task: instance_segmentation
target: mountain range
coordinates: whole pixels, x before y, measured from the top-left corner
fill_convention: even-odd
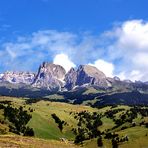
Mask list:
[[[148,104],[148,82],[135,81],[135,82],[128,80],[121,81],[119,77],[116,76],[112,78],[106,76],[103,72],[99,70],[95,67],[90,65],[81,65],[76,68],[72,68],[66,73],[65,69],[62,66],[46,62],[43,62],[39,67],[37,73],[29,72],[6,72],[0,75],[0,95],[9,96],[21,97],[36,98],[41,98],[48,99],[56,101],[68,102],[72,103],[77,104],[85,103],[97,106],[101,105],[114,104]],[[55,93],[58,97],[56,98],[52,96]],[[58,101],[57,98],[61,98]],[[93,99],[93,104],[92,102]]]
[[[106,75],[95,67],[90,65],[81,65],[76,69],[72,68],[66,73],[65,69],[62,66],[50,63],[44,62],[40,65],[40,66],[37,73],[29,72],[6,72],[2,74],[0,74],[0,81],[1,85],[6,82],[14,85],[21,84],[27,85],[30,86],[37,88],[44,89],[51,91],[61,91],[72,90],[76,88],[77,87],[93,86],[93,85],[97,86],[101,88],[107,88],[114,87],[119,84],[124,86],[126,87],[132,85],[130,86],[140,85],[138,86],[144,85],[144,86],[148,84],[147,82],[136,81],[134,82],[127,80],[121,81],[116,75],[114,78],[106,77]]]

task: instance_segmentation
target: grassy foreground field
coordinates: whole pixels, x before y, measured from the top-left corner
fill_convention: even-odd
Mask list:
[[[76,136],[72,130],[74,128],[78,128],[78,121],[79,117],[75,117],[79,112],[85,111],[91,114],[95,112],[102,114],[101,121],[102,121],[102,125],[98,127],[99,131],[104,132],[102,135],[103,146],[108,148],[112,147],[111,139],[105,139],[105,133],[109,132],[118,134],[120,139],[121,138],[128,135],[128,141],[124,142],[119,142],[117,147],[126,148],[130,147],[137,148],[144,148],[148,147],[148,128],[145,127],[145,125],[140,125],[141,122],[148,122],[148,117],[144,117],[140,114],[133,119],[134,125],[128,121],[125,122],[121,125],[116,127],[116,120],[120,119],[121,115],[126,114],[126,111],[130,110],[131,107],[127,106],[117,106],[113,107],[109,106],[99,109],[81,105],[75,105],[64,103],[44,101],[39,101],[35,103],[26,104],[26,99],[20,98],[0,97],[0,102],[11,101],[11,106],[18,108],[22,105],[24,110],[27,110],[28,113],[32,115],[32,117],[26,126],[33,128],[35,134],[34,137],[29,137],[19,136],[13,133],[8,129],[11,124],[8,120],[4,118],[4,114],[3,109],[0,109],[0,121],[5,121],[0,123],[0,147],[46,147],[50,148],[71,147],[79,147],[75,145],[74,146],[73,142]],[[81,146],[88,148],[93,148],[97,147],[97,138],[94,138],[90,140],[85,140]],[[53,118],[51,114],[55,114],[62,120],[60,121],[65,121],[62,132],[59,128],[58,125]],[[119,111],[112,114],[114,118],[110,117],[106,113],[114,111]],[[80,127],[84,127],[83,123]]]
[[[19,147],[24,148],[42,148],[40,147],[45,148],[60,148],[58,147],[63,148],[74,148],[78,147],[73,144],[68,143],[54,140],[47,140],[36,138],[26,137],[15,135],[1,135],[0,138],[0,147],[3,148],[21,148]]]

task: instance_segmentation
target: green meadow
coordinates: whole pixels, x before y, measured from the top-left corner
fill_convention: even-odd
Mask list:
[[[77,128],[78,120],[74,115],[80,112],[85,111],[91,113],[96,112],[103,115],[108,111],[112,110],[124,109],[114,114],[114,119],[119,119],[119,117],[132,107],[126,106],[117,106],[113,108],[109,106],[99,109],[88,106],[80,105],[74,105],[65,103],[45,101],[44,100],[29,104],[26,104],[26,100],[27,99],[23,98],[0,97],[0,101],[11,101],[11,106],[18,108],[22,105],[24,110],[27,110],[28,113],[32,115],[32,117],[26,126],[33,128],[35,134],[34,137],[29,137],[19,136],[9,131],[9,121],[4,118],[3,111],[4,110],[0,109],[0,121],[5,120],[5,122],[0,124],[0,130],[1,134],[0,139],[0,145],[6,146],[6,144],[11,145],[16,145],[24,147],[26,145],[29,147],[36,147],[42,144],[45,148],[52,145],[55,147],[77,147],[82,146],[88,148],[97,147],[97,140],[96,138],[89,140],[84,140],[83,144],[75,145],[74,143],[75,135],[72,130],[73,128]],[[143,117],[139,114],[133,121],[137,124],[135,126],[131,126],[131,123],[127,122],[118,127],[114,128],[116,125],[113,119],[106,116],[102,116],[101,120],[103,124],[97,128],[102,132],[107,131],[118,134],[120,138],[124,136],[128,136],[129,140],[125,142],[119,142],[118,147],[125,148],[131,147],[138,148],[143,148],[148,147],[148,129],[144,125],[140,125],[140,122],[143,121],[148,122],[148,117]],[[58,125],[52,117],[52,114],[56,114],[62,121],[65,121],[62,132],[58,127]],[[108,148],[112,147],[111,139],[105,139],[105,135],[102,135],[103,146]],[[125,125],[126,129],[122,129]],[[60,141],[63,137],[64,141]],[[32,111],[29,110],[32,109]]]

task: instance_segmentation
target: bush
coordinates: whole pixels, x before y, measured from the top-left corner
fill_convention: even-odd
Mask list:
[[[24,136],[34,136],[34,132],[32,128],[28,127],[27,127],[24,133]]]

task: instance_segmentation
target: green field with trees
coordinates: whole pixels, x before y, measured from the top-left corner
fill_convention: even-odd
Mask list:
[[[97,108],[93,108],[89,106],[68,104],[68,103],[53,102],[41,100],[37,101],[29,101],[24,98],[0,97],[0,143],[4,145],[4,141],[11,137],[11,141],[16,142],[12,137],[16,137],[22,139],[29,136],[37,145],[38,137],[44,144],[44,139],[49,145],[50,141],[54,146],[54,141],[58,141],[71,147],[77,147],[81,146],[86,147],[115,147],[113,148],[120,147],[148,147],[148,107],[144,106],[128,106],[118,105],[101,107]]]

